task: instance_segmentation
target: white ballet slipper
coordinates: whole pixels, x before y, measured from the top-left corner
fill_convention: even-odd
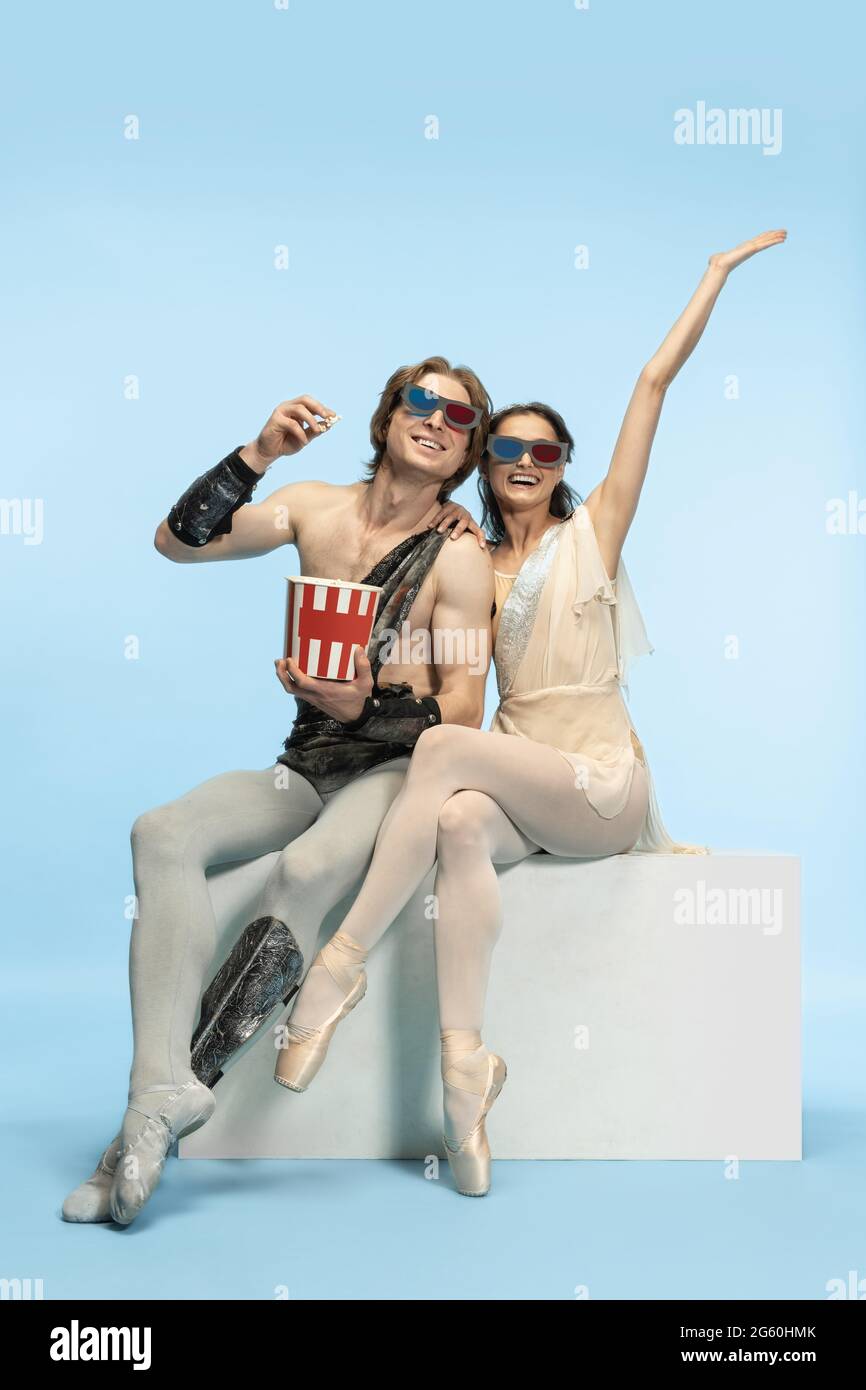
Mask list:
[[[110,1194],[122,1141],[121,1136],[117,1135],[103,1153],[92,1176],[73,1190],[65,1199],[62,1209],[62,1219],[68,1222],[86,1224],[111,1221]]]
[[[121,1130],[122,1144],[110,1193],[110,1218],[120,1225],[128,1225],[137,1217],[159,1183],[168,1152],[176,1141],[200,1128],[213,1114],[216,1102],[211,1092],[197,1080],[190,1080],[172,1089],[170,1085],[149,1087],[131,1095]],[[160,1098],[148,1101],[149,1096]]]

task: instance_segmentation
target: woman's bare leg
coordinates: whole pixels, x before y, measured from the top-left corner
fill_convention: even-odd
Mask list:
[[[440,813],[437,852],[435,943],[444,1093],[445,1135],[458,1144],[472,1129],[487,1078],[489,1053],[481,1038],[492,956],[502,925],[501,894],[495,865],[517,862],[536,851],[538,846],[516,826],[492,798],[476,791],[459,791],[445,802]],[[636,769],[628,803],[619,816],[595,826],[592,841],[596,853],[617,853],[636,840],[646,811],[647,785],[642,766]]]
[[[515,863],[537,852],[539,847],[518,829],[492,797],[478,791],[459,791],[445,802],[439,815],[434,930],[440,1028],[482,1030],[491,957],[502,928],[501,892],[495,865]]]
[[[444,724],[423,734],[415,747],[403,789],[390,808],[379,835],[373,860],[360,892],[341,929],[344,969],[360,973],[366,953],[375,945],[435,863],[441,810],[452,795],[463,790],[480,791],[495,801],[518,830],[540,848],[564,857],[594,857],[626,851],[636,842],[645,813],[645,783],[640,765],[636,763],[633,796],[619,816],[607,820],[598,814],[575,783],[573,770],[554,748],[517,737]],[[339,1004],[347,991],[323,968],[311,970],[298,998],[292,1020],[306,1027],[318,1027]]]
[[[435,862],[440,814],[445,803],[459,790],[481,791],[496,802],[513,824],[538,846],[558,856],[586,858],[626,851],[636,842],[643,817],[641,805],[608,820],[598,815],[576,783],[572,768],[554,748],[522,738],[443,724],[423,734],[413,754],[403,790],[393,803],[379,835],[371,867],[360,892],[341,929],[368,951],[381,937]]]
[[[476,1073],[480,1086],[486,1075],[486,1051],[481,1036],[492,955],[502,927],[501,891],[494,864],[515,863],[538,851],[538,846],[519,830],[495,801],[483,792],[459,791],[445,802],[439,817],[434,933],[440,1032],[443,1043],[443,1076],[445,1135],[457,1144],[471,1129],[479,1106],[479,1091],[464,1088]],[[463,1070],[459,1087],[444,1080],[455,1063]]]

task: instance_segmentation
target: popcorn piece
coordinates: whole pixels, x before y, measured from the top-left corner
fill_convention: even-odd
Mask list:
[[[324,418],[320,421],[320,428],[325,431],[329,429],[338,421],[342,418],[338,413]]]

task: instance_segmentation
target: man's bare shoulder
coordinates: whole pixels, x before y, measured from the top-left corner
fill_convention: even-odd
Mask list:
[[[311,525],[318,529],[322,524],[333,526],[339,521],[341,514],[350,512],[355,504],[357,491],[363,484],[337,484],[320,480],[300,480],[287,483],[266,498],[266,507],[283,511],[292,517],[293,536],[297,539],[298,528],[306,528]]]
[[[468,531],[455,540],[446,539],[439,552],[433,570],[440,590],[450,594],[461,588],[470,586],[475,589],[493,588],[493,563],[488,550],[480,547],[475,537]]]
[[[349,484],[338,484],[320,480],[299,480],[286,483],[271,494],[268,499],[277,502],[284,498],[302,502],[307,499],[319,505],[338,504],[349,501],[363,485],[357,482]]]

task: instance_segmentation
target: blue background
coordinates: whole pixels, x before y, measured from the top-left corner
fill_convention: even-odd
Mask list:
[[[863,487],[863,20],[853,3],[602,3],[441,3],[435,7],[292,0],[286,12],[261,3],[21,6],[6,26],[2,263],[8,328],[2,350],[5,497],[44,499],[43,543],[2,534],[7,1001],[3,1063],[13,1165],[3,1198],[15,1197],[2,1275],[45,1275],[48,1293],[271,1296],[261,1251],[282,1221],[309,1272],[297,1296],[361,1297],[357,1273],[319,1233],[352,1217],[351,1247],[372,1296],[566,1297],[583,1281],[600,1297],[822,1296],[826,1279],[865,1269],[862,1164],[864,536],[827,534],[827,501]],[[632,675],[632,705],[672,833],[718,846],[802,854],[806,1027],[807,1162],[750,1166],[737,1184],[707,1165],[503,1165],[502,1204],[426,1204],[435,1184],[397,1199],[385,1165],[355,1165],[351,1182],[296,1164],[286,1193],[282,1166],[173,1164],[160,1200],[120,1246],[56,1220],[60,1201],[112,1134],[127,1081],[128,828],[135,816],[224,769],[269,765],[291,723],[292,705],[273,677],[291,551],[243,565],[171,566],[151,548],[155,525],[194,475],[255,434],[278,400],[309,390],[344,417],[332,434],[272,471],[273,485],[300,475],[352,481],[369,455],[368,420],[390,370],[434,352],[475,366],[498,404],[539,396],[563,411],[579,443],[571,480],[585,496],[605,470],[634,378],[694,290],[710,253],[777,225],[789,228],[789,243],[745,264],[728,282],[701,346],[670,390],[626,560],[656,651]],[[782,151],[675,144],[674,111],[697,104],[782,108]],[[192,1273],[189,1242],[215,1251]],[[274,247],[289,246],[289,270],[274,269]],[[589,247],[589,269],[574,269],[574,246]],[[128,115],[140,118],[140,139],[122,137]],[[128,375],[139,378],[140,399],[123,398]],[[140,658],[125,659],[127,637],[139,638]]]

